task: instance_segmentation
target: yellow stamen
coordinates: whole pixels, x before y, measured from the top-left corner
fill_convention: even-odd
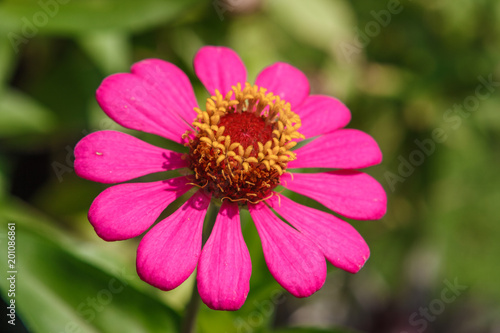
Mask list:
[[[195,171],[196,184],[217,197],[237,202],[243,201],[255,203],[265,199],[273,188],[279,184],[279,176],[286,172],[288,162],[295,160],[296,156],[291,150],[297,143],[293,139],[305,138],[298,131],[301,125],[300,117],[291,110],[291,105],[264,88],[246,83],[243,88],[239,82],[224,97],[217,89],[214,95],[207,99],[204,111],[199,108],[194,109],[197,115],[192,124],[196,131],[196,139],[191,139],[188,145],[190,149],[189,158],[191,169]],[[252,138],[246,139],[245,143],[232,140],[231,136],[236,133],[234,137],[239,137],[237,132],[231,131],[233,118],[223,118],[229,115],[235,115],[245,113],[250,113],[265,124],[266,131],[270,128],[265,142],[260,142],[259,135],[255,138],[254,143],[248,144]],[[183,137],[189,138],[190,133],[186,133]],[[256,201],[250,201],[249,198],[255,198]]]

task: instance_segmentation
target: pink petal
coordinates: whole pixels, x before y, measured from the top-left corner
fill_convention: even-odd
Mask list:
[[[380,163],[382,159],[382,154],[378,145],[372,137],[361,131],[353,129],[342,129],[322,136],[308,143],[294,152],[297,154],[297,159],[288,164],[288,168],[327,168],[350,169],[365,168]]]
[[[192,187],[186,177],[177,178],[149,183],[130,183],[113,186],[100,193],[93,202],[89,210],[88,217],[96,232],[100,237],[107,241],[112,241],[128,239],[140,235],[152,225],[166,207]]]
[[[196,55],[194,61],[194,68],[197,75],[201,81],[205,86],[211,95],[215,95],[215,90],[218,89],[220,93],[224,95],[231,90],[231,86],[235,85],[239,82],[244,87],[247,78],[247,74],[245,66],[236,52],[226,47],[207,46],[200,49]]]
[[[298,69],[286,63],[278,62],[262,70],[258,75],[255,83],[260,87],[267,88],[269,92],[279,96],[283,99],[291,104],[292,108],[298,106],[306,99],[309,94],[310,89],[307,77]]]
[[[102,109],[114,120],[122,126],[133,129],[156,134],[177,142],[183,142],[182,135],[191,128],[189,124],[196,118],[196,113],[193,109],[197,104],[193,90],[188,78],[179,68],[172,64],[158,59],[147,59],[133,65],[130,73],[122,73],[111,75],[104,80],[98,89],[96,94],[97,100]]]
[[[222,205],[210,237],[205,245],[201,254],[197,273],[198,289],[201,298],[206,305],[212,309],[219,310],[236,310],[240,308],[245,301],[249,291],[249,284],[251,273],[251,264],[250,255],[242,235],[240,221],[238,205],[225,200]]]
[[[377,181],[367,174],[352,170],[340,170],[331,172],[312,174],[302,174],[298,173],[281,175],[281,185],[293,191],[309,197],[316,200],[324,205],[328,208],[346,217],[361,220],[372,220],[379,219],[385,215],[386,211],[386,194],[383,188]]]
[[[351,273],[356,273],[364,265],[370,254],[369,248],[360,234],[348,223],[330,214],[305,206],[299,204],[282,195],[276,195],[265,201],[288,222],[317,244],[327,259],[335,266]]]
[[[137,272],[142,280],[162,290],[171,290],[177,287],[189,277],[196,267],[201,252],[202,240],[203,222],[210,200],[199,190],[182,206],[170,216],[160,222],[150,230],[140,242],[137,253]]]
[[[157,147],[149,144],[130,135],[121,132],[105,130],[92,133],[83,138],[75,147],[75,161],[74,163],[76,174],[81,177],[93,181],[105,183],[113,183],[125,181],[148,174],[181,168],[187,166],[187,162],[181,158],[182,154]]]
[[[301,133],[307,138],[329,133],[346,126],[351,121],[351,114],[348,108],[341,102],[333,97],[318,95],[311,95],[299,106],[293,110],[295,112],[300,116],[302,125],[298,131]]]
[[[271,273],[280,285],[296,297],[306,297],[311,295],[322,287],[326,278],[326,263],[323,255],[317,246],[308,238],[283,222],[277,217],[271,211],[265,204],[260,203],[256,205],[249,205],[249,210],[255,224],[262,243],[265,260]]]

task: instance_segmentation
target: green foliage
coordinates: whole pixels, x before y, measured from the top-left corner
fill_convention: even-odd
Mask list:
[[[191,68],[194,54],[202,45],[226,45],[236,50],[246,64],[251,81],[262,68],[276,61],[286,61],[302,69],[310,80],[312,93],[336,96],[348,106],[353,116],[349,127],[365,131],[377,140],[385,157],[381,165],[367,169],[388,191],[388,213],[380,222],[350,221],[370,245],[371,257],[363,269],[354,276],[331,267],[324,289],[308,299],[295,299],[283,291],[266,268],[258,235],[247,211],[242,212],[242,230],[252,258],[251,288],[246,303],[236,312],[215,312],[202,304],[198,318],[197,332],[300,332],[411,331],[410,315],[440,299],[446,282],[456,279],[468,289],[429,324],[438,332],[493,331],[500,298],[498,261],[500,229],[498,208],[500,181],[498,170],[500,163],[500,55],[500,3],[494,0],[433,2],[401,0],[396,9],[389,6],[395,1],[297,0],[242,1],[160,0],[6,0],[0,3],[0,253],[0,271],[5,272],[7,222],[16,222],[18,273],[17,313],[30,332],[130,332],[178,332],[194,278],[172,292],[162,292],[142,282],[135,273],[135,251],[139,240],[107,243],[98,238],[85,217],[91,201],[105,186],[80,179],[74,174],[71,152],[77,142],[89,132],[105,129],[123,130],[156,145],[179,151],[185,148],[155,136],[123,129],[108,119],[95,102],[95,90],[106,75],[127,71],[134,62],[154,56],[174,63],[190,76],[200,105],[208,95]],[[328,210],[315,201],[287,191],[293,199],[319,209]],[[7,302],[7,279],[0,280],[3,300]],[[407,164],[417,153],[424,156],[420,163]],[[88,302],[100,297],[102,302],[94,309]],[[443,134],[439,143],[433,133],[440,129]],[[160,177],[176,177],[173,171]],[[175,203],[163,215],[174,211]],[[420,146],[425,141],[428,153]]]
[[[32,99],[28,96],[21,92],[13,90],[7,90],[0,94],[0,137],[10,136],[25,135],[34,132],[47,134],[53,129],[55,120],[51,112]]]
[[[72,0],[42,1],[35,3],[29,0],[7,0],[2,3],[0,9],[0,16],[4,30],[21,32],[27,21],[33,25],[35,30],[45,33],[64,35],[77,35],[86,34],[92,31],[100,31],[104,30],[136,32],[153,27],[173,19],[181,12],[192,6],[195,1],[155,0],[143,0],[139,3],[132,0],[93,0],[89,1],[83,0]]]
[[[18,308],[18,316],[23,320],[30,331],[39,332],[100,332],[117,330],[121,332],[154,331],[177,332],[180,316],[157,297],[143,292],[137,289],[138,279],[133,269],[125,265],[121,266],[107,254],[94,249],[88,249],[86,244],[64,232],[53,222],[19,203],[11,202],[9,206],[2,204],[0,218],[2,240],[7,238],[7,224],[15,221],[16,241],[16,258],[17,272],[15,301]],[[4,296],[7,300],[8,280],[2,279],[0,283]],[[5,259],[0,266],[3,272],[9,271]],[[109,262],[102,264],[102,258],[108,258]],[[147,311],[137,311],[137,309],[147,309]]]

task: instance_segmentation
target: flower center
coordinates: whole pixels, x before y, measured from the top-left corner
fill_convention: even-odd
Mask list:
[[[214,197],[239,202],[247,202],[256,203],[265,199],[271,195],[272,191],[279,183],[280,176],[285,172],[288,162],[297,158],[290,149],[296,145],[295,139],[304,137],[297,131],[301,125],[300,119],[290,108],[290,104],[260,87],[246,83],[243,89],[240,84],[233,87],[224,98],[219,92],[207,99],[206,110],[194,108],[198,114],[193,124],[197,135],[189,141],[189,165],[194,174],[193,184],[202,188]]]

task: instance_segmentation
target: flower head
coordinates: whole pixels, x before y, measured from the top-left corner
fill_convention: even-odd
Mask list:
[[[184,168],[190,172],[187,176],[146,183],[126,183],[112,186],[101,193],[93,202],[89,211],[89,219],[100,237],[107,241],[122,240],[138,236],[149,228],[169,204],[192,189],[194,193],[179,209],[149,230],[140,242],[137,254],[137,272],[144,281],[163,290],[171,290],[183,283],[197,267],[198,290],[203,301],[213,309],[236,310],[243,304],[248,294],[251,271],[250,256],[241,231],[239,212],[240,208],[248,208],[261,239],[265,259],[271,273],[284,288],[297,297],[309,296],[321,288],[326,278],[326,259],[335,266],[352,273],[357,272],[369,258],[369,249],[362,237],[350,224],[331,214],[301,205],[274,191],[278,185],[316,200],[333,211],[349,218],[364,220],[381,218],[386,212],[386,195],[379,183],[366,174],[355,170],[377,164],[381,161],[381,153],[376,142],[368,135],[355,129],[342,129],[350,120],[350,113],[342,103],[332,97],[309,94],[309,84],[304,74],[289,64],[277,63],[264,69],[253,84],[248,83],[245,66],[235,52],[225,47],[204,47],[197,54],[194,62],[195,72],[211,95],[202,109],[198,106],[190,83],[186,75],[173,64],[157,59],[148,59],[135,64],[130,73],[115,74],[105,79],[97,91],[97,100],[104,111],[121,126],[159,135],[187,146],[190,153],[184,154],[156,147],[124,133],[113,131],[95,132],[82,139],[75,148],[75,170],[82,178],[105,183],[120,183],[151,173]],[[203,222],[210,203],[220,204],[220,209],[209,238],[202,249]],[[290,170],[303,168],[326,168],[334,170],[320,173],[297,173]],[[303,139],[314,139],[294,151],[294,146]],[[279,214],[288,224],[282,221],[275,213]]]
[[[257,203],[272,195],[272,191],[279,183],[279,179],[286,169],[288,162],[295,159],[295,154],[290,149],[297,144],[293,139],[304,138],[297,130],[300,126],[300,118],[291,111],[290,104],[262,88],[248,84],[243,89],[239,83],[227,93],[225,99],[218,90],[213,97],[208,99],[205,112],[197,108],[198,115],[193,125],[196,129],[196,138],[190,141],[189,167],[195,174],[195,184],[204,189],[213,197],[243,203]]]

